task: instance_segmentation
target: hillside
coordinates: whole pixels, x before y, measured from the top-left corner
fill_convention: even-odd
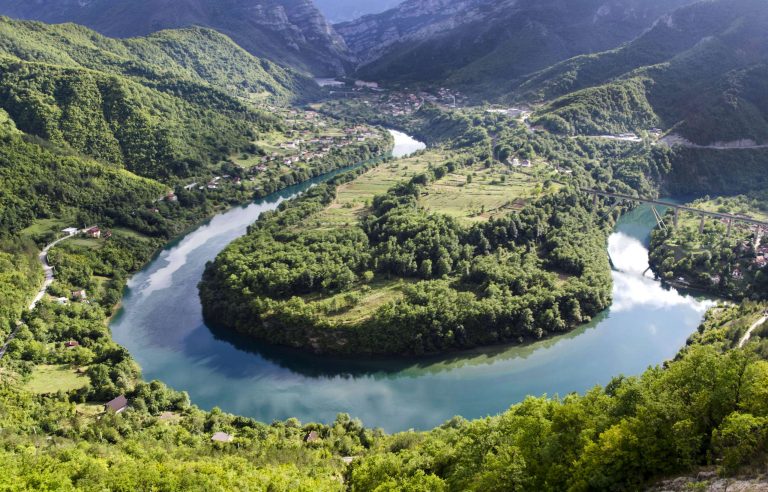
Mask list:
[[[269,61],[252,56],[225,36],[211,29],[196,27],[162,31],[142,38],[116,39],[105,37],[85,27],[73,24],[53,25],[27,21],[16,21],[0,16],[0,53],[30,61],[85,68],[132,78],[144,82],[150,82],[158,86],[182,79],[187,83],[209,85],[225,93],[257,102],[286,102],[315,94],[315,84],[311,79],[292,70],[283,68]]]
[[[538,122],[555,130],[589,134],[615,133],[648,129],[654,126],[681,136],[697,145],[721,145],[739,141],[742,147],[768,142],[768,102],[765,82],[768,71],[768,37],[764,28],[768,19],[768,4],[758,0],[718,0],[685,7],[662,19],[643,36],[619,49],[595,55],[574,58],[539,73],[524,83],[518,92],[509,97],[513,100],[553,100],[538,112]]]
[[[338,37],[322,15],[309,0],[182,0],[178,1],[160,0],[94,0],[85,2],[73,0],[45,0],[33,2],[22,0],[1,0],[0,13],[17,18],[39,20],[50,23],[74,22],[90,27],[107,36],[118,37],[144,36],[160,30],[196,26],[211,27],[223,33],[254,55],[321,75],[335,75],[343,70],[346,58],[346,48],[342,39]]]
[[[515,1],[465,0],[435,0],[427,2],[411,0],[392,10],[335,26],[361,64],[359,76],[366,79],[406,83],[421,82],[456,86],[478,95],[492,95],[507,92],[524,76],[576,55],[597,52],[613,48],[632,39],[649,27],[658,16],[692,1],[580,0],[571,2],[528,0]]]
[[[148,37],[125,40],[109,39],[83,27],[69,24],[52,26],[41,23],[0,18],[0,108],[4,109],[19,130],[46,140],[54,144],[146,176],[165,180],[196,175],[253,141],[254,133],[276,127],[278,120],[254,109],[257,104],[280,104],[314,94],[317,89],[313,81],[301,75],[250,55],[224,36],[207,29],[195,28],[157,33]]]

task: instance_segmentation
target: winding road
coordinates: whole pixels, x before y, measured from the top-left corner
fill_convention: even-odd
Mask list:
[[[61,242],[77,235],[73,234],[60,238],[44,247],[42,251],[38,255],[38,259],[43,269],[45,277],[43,284],[28,308],[30,311],[34,310],[38,303],[42,300],[51,284],[54,282],[54,269],[48,262],[48,251]],[[0,361],[3,358],[9,345],[16,335],[21,326],[23,326],[23,322],[17,321],[15,329],[10,334],[8,338],[0,348]]]
[[[764,324],[768,319],[768,315],[764,315],[764,316],[755,322],[747,331],[741,339],[739,343],[738,347],[741,348],[748,342],[751,336],[755,329]]]

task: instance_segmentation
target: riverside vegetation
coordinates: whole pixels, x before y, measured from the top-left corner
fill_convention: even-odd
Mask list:
[[[195,82],[192,75],[180,76],[187,90],[153,89],[150,82],[64,60],[38,68],[18,57],[8,62],[13,69],[0,116],[0,330],[3,336],[23,321],[0,364],[0,488],[11,490],[201,490],[224,489],[289,490],[634,490],[655,479],[710,464],[725,475],[764,468],[768,433],[768,332],[759,327],[743,349],[737,343],[767,306],[749,302],[713,309],[676,359],[636,377],[619,377],[582,395],[529,398],[497,416],[470,421],[457,417],[432,431],[386,434],[344,414],[326,425],[292,420],[268,423],[194,406],[185,394],[144,379],[129,353],[112,341],[107,324],[127,276],[141,266],[156,249],[193,223],[258,192],[244,187],[186,190],[180,185],[198,176],[210,178],[265,131],[281,131],[284,123],[255,110],[230,88],[217,86],[216,77]],[[417,295],[422,282],[427,306],[433,289],[458,297],[472,296],[478,309],[503,307],[483,300],[508,296],[512,289],[536,290],[536,279],[565,301],[606,291],[580,285],[579,277],[593,270],[599,279],[608,273],[603,242],[614,213],[601,206],[595,215],[571,187],[600,185],[614,191],[652,193],[674,169],[668,150],[641,143],[610,142],[529,132],[513,120],[479,111],[447,112],[427,107],[413,121],[434,147],[403,165],[383,162],[319,187],[254,226],[242,245],[257,237],[272,245],[276,233],[338,246],[352,239],[370,247],[341,249],[324,288],[334,289],[344,281],[369,282],[370,292],[399,275],[406,278],[394,296]],[[42,279],[35,254],[61,228],[73,224],[103,224],[114,234],[108,239],[75,238],[50,252],[58,274],[50,293],[71,299],[66,305],[46,299],[32,312],[23,311]],[[157,105],[145,106],[142,98],[117,97],[144,130],[123,138],[133,126],[87,105],[87,97],[66,98],[70,75],[99,88],[103,80],[156,99]],[[191,114],[220,119],[238,131],[192,149],[185,148],[183,132],[199,129]],[[365,159],[387,146],[385,142],[317,164],[335,167]],[[397,242],[399,232],[409,232],[414,224],[441,236],[419,236],[437,248],[416,248],[417,243]],[[423,350],[450,349],[457,339],[441,329],[420,342]],[[196,91],[237,105],[232,113],[191,102]],[[102,412],[104,402],[121,394],[127,395],[131,407],[119,414]],[[18,100],[39,109],[31,121],[10,105]],[[49,26],[21,23],[18,31],[32,39]],[[506,162],[515,156],[534,161],[531,170],[515,170]],[[275,278],[286,289],[303,289],[302,279]],[[211,442],[212,434],[221,431],[234,436],[232,443]],[[474,204],[467,197],[473,191],[498,193]],[[74,302],[73,290],[87,288],[90,302]],[[302,291],[308,302],[326,302],[333,317],[332,301]],[[192,55],[197,45],[187,39],[176,47]],[[337,301],[341,317],[356,314],[346,310],[343,291]],[[171,152],[154,153],[167,134]],[[316,215],[299,228],[297,218],[310,211]],[[156,200],[174,188],[178,201]],[[490,342],[481,329],[472,343]],[[333,198],[353,205],[333,208]],[[313,242],[293,242],[296,252]],[[27,69],[31,85],[22,87]],[[274,232],[281,220],[289,227]]]

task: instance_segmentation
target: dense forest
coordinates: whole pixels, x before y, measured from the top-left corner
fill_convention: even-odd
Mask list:
[[[74,24],[47,24],[39,22],[13,20],[0,16],[0,53],[26,61],[81,68],[122,76],[171,94],[187,98],[192,97],[195,92],[185,93],[181,89],[186,86],[198,93],[209,91],[209,98],[213,99],[212,88],[223,94],[235,95],[256,103],[297,101],[318,95],[318,86],[308,77],[269,61],[252,56],[227,37],[214,30],[198,27],[161,31],[148,36],[125,39],[114,39],[103,36],[90,29]]]

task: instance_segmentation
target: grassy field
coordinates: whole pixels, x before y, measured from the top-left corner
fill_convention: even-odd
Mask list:
[[[726,213],[737,215],[741,215],[763,221],[768,221],[768,204],[757,200],[742,196],[734,197],[718,197],[713,199],[696,201],[693,205],[696,208],[713,212]]]
[[[527,169],[507,167],[501,164],[488,168],[478,164],[475,168],[464,168],[430,184],[420,201],[424,207],[434,212],[446,214],[466,223],[488,220],[492,217],[520,209],[531,200],[547,192],[555,192],[560,186],[553,182],[546,190],[544,184],[551,176],[551,169],[542,164]],[[436,166],[449,160],[451,155],[441,150],[431,150],[423,154],[382,165],[339,187],[336,201],[316,218],[315,226],[321,228],[336,227],[355,223],[375,195],[384,193],[396,184],[426,171],[430,165]]]
[[[21,231],[21,235],[24,237],[34,237],[49,232],[53,232],[59,235],[64,235],[61,231],[65,228],[73,226],[69,218],[52,218],[50,219],[38,219],[30,226]]]
[[[82,388],[87,384],[89,380],[87,376],[80,374],[74,369],[68,366],[39,365],[35,367],[30,379],[25,386],[27,390],[37,394],[48,394],[55,393],[61,390],[66,392],[76,390]]]
[[[355,323],[367,318],[378,308],[388,302],[396,300],[402,296],[404,287],[417,281],[413,279],[389,279],[385,277],[378,277],[369,283],[360,282],[355,291],[359,297],[352,302],[347,299],[348,292],[326,297],[319,293],[315,293],[303,296],[304,301],[317,306],[321,305],[325,308],[318,311],[325,311],[325,318],[342,324],[349,323]]]
[[[463,222],[485,221],[493,217],[521,209],[531,200],[540,196],[546,192],[555,192],[560,186],[554,183],[545,189],[544,183],[548,177],[549,171],[545,166],[540,165],[525,169],[497,165],[490,168],[480,166],[447,175],[438,181],[431,184],[426,195],[422,197],[421,202],[428,209],[451,216]]]

